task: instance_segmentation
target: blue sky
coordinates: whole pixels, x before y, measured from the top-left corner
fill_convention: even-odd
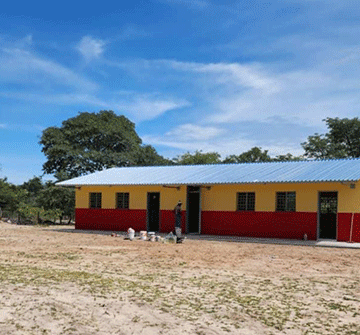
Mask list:
[[[229,1],[185,0],[165,0],[143,1],[134,0],[125,2],[106,1],[91,3],[82,1],[42,2],[7,2],[1,5],[0,19],[0,177],[7,176],[9,181],[18,184],[41,174],[45,158],[38,143],[43,129],[52,126],[61,126],[61,122],[83,111],[94,112],[109,109],[126,116],[136,124],[136,130],[145,143],[153,145],[161,155],[172,158],[188,151],[217,151],[224,157],[230,154],[239,154],[256,145],[268,150],[271,155],[290,153],[297,155],[303,153],[300,143],[315,132],[324,133],[326,129],[323,119],[327,117],[359,117],[360,89],[360,7],[357,0],[266,0]]]

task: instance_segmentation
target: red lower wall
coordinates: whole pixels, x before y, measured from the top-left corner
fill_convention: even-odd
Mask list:
[[[128,228],[132,227],[136,231],[147,230],[147,210],[131,210],[109,209],[81,209],[76,209],[75,216],[76,214],[75,228],[78,229],[103,230],[122,231],[127,231]]]
[[[203,211],[201,217],[201,233],[211,235],[228,235],[254,237],[295,239],[302,239],[305,233],[309,240],[317,240],[317,212],[238,212],[208,211]],[[80,229],[125,231],[130,227],[138,231],[147,229],[147,210],[94,209],[76,209],[76,221],[75,228]],[[337,241],[349,241],[350,237],[351,213],[338,213],[338,224]],[[169,210],[162,210],[160,213],[160,232],[165,233],[172,231],[174,227],[175,220],[173,211]],[[356,242],[360,242],[360,213],[354,215],[353,224],[352,241]],[[182,211],[182,229],[186,233],[186,212]]]
[[[76,209],[76,219],[75,228],[78,229],[104,230],[121,231],[127,231],[128,228],[132,228],[136,231],[147,230],[147,210],[129,210],[107,209],[80,209]],[[167,233],[174,230],[175,220],[173,210],[162,210],[160,213],[160,232]],[[185,231],[186,212],[182,211],[182,229]]]
[[[340,241],[349,241],[350,239],[351,223],[352,219],[352,214],[350,213],[338,213],[338,223],[337,240]],[[360,213],[355,213],[353,217],[352,233],[352,237],[351,240],[354,242],[360,242]]]
[[[202,234],[231,235],[253,237],[272,238],[301,239],[306,233],[309,240],[316,240],[317,236],[317,213],[297,212],[229,212],[208,211],[202,212],[201,229]]]

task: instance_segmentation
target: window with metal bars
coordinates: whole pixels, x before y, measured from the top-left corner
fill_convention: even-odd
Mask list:
[[[277,192],[276,195],[276,211],[293,212],[297,211],[296,210],[296,192]]]
[[[237,211],[255,211],[255,193],[253,192],[238,192],[237,195]]]
[[[102,193],[90,193],[89,200],[89,207],[92,208],[101,208],[102,206]]]
[[[129,193],[116,193],[116,207],[119,209],[129,209]]]

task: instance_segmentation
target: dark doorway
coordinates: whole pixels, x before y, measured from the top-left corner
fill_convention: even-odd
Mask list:
[[[187,227],[188,233],[200,233],[200,187],[198,186],[188,186],[187,189]]]
[[[337,201],[338,197],[337,192],[319,192],[319,214],[318,212],[319,220],[319,238],[324,239],[336,239],[337,221]]]
[[[147,204],[147,213],[148,227],[148,231],[155,231],[155,232],[159,231],[159,224],[160,204],[160,193],[156,192],[150,192],[152,193],[148,193]]]

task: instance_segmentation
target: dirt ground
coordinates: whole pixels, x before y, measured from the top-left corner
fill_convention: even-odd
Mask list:
[[[166,244],[136,240],[132,241],[99,233],[76,232],[73,228],[65,227],[18,226],[0,222],[0,334],[147,334],[289,334],[360,334],[360,250],[296,246],[189,240],[181,244]]]

